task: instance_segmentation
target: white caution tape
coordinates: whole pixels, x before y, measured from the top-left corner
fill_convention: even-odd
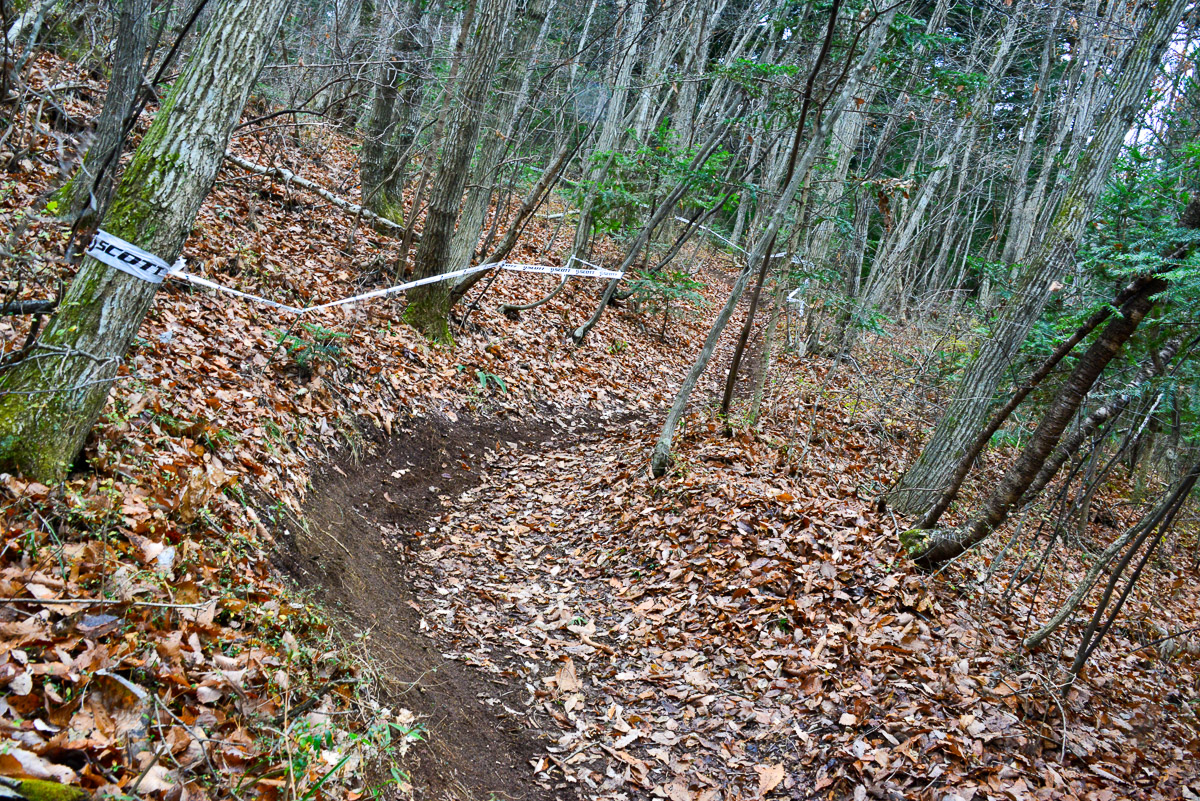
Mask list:
[[[748,253],[745,249],[731,241],[731,240],[709,227],[695,223],[687,218],[680,216],[676,216],[674,220],[692,225],[695,224],[697,228],[706,232],[729,245],[735,249],[744,253]]]
[[[416,287],[448,280],[493,268],[496,264],[486,264],[425,278],[362,294],[310,307],[300,308],[284,304],[218,284],[202,277],[179,270],[169,273],[173,278],[235,296],[297,315],[400,293]]]
[[[381,297],[406,291],[419,286],[436,283],[493,268],[496,264],[484,264],[424,278],[398,285],[303,309],[302,313],[309,312]]]
[[[701,225],[697,225],[696,227],[707,232],[713,236],[739,251],[743,253],[750,253],[743,248],[737,245],[727,238],[709,227]],[[793,256],[790,260],[793,265],[804,266],[812,266],[808,260]],[[778,259],[787,256],[787,252],[771,254],[771,259]],[[676,216],[675,220],[685,223],[692,224],[692,221],[682,216]]]
[[[791,291],[786,298],[786,302],[790,304],[797,304],[800,308],[799,310],[802,315],[806,304],[805,296],[809,286],[810,280],[806,279],[801,286]]]
[[[806,259],[803,259],[797,256],[792,256],[790,260],[791,264],[799,266],[803,266],[811,269],[813,267],[812,262]],[[771,258],[774,259],[782,258],[788,255],[785,251],[780,253],[772,254]]]
[[[180,270],[169,273],[172,278],[239,297],[298,315],[302,314],[307,310],[285,304],[218,284],[202,277]]]
[[[506,262],[500,262],[498,266],[502,269],[519,272],[538,273],[568,276],[578,276],[599,278],[620,279],[624,277],[624,273],[600,268],[593,265],[591,269],[564,267],[549,265],[518,264]],[[580,259],[575,260],[582,263],[589,264]]]
[[[160,284],[172,270],[172,266],[162,259],[126,241],[101,230],[94,235],[84,252],[103,263],[154,284]]]
[[[184,270],[182,260],[173,266],[134,245],[103,231],[98,231],[86,252],[104,263],[155,284],[160,284],[167,275],[175,279],[228,294],[297,315],[401,293],[420,286],[451,280],[482,271],[494,269],[535,273],[616,279],[623,278],[623,273],[604,269],[579,259],[572,259],[589,265],[590,269],[512,263],[504,261],[473,266],[450,272],[427,277],[381,289],[305,308],[296,307],[222,285]]]
[[[599,265],[595,264],[579,257],[573,254],[568,261],[568,268],[573,263],[578,263],[586,265],[589,267],[597,269],[604,269]]]

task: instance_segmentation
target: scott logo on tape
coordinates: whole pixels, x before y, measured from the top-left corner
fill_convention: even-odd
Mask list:
[[[162,259],[102,230],[97,232],[86,249],[86,253],[101,262],[154,284],[160,284],[172,270],[172,266]]]
[[[558,275],[618,279],[623,278],[624,274],[620,272],[601,268],[587,269],[564,266],[521,264],[506,262],[499,262],[499,268],[506,270],[531,273],[538,273]],[[576,260],[586,264],[580,260]]]
[[[399,293],[428,284],[450,280],[486,270],[498,269],[514,271],[620,279],[624,273],[599,268],[581,259],[572,260],[591,265],[592,269],[584,269],[543,265],[514,264],[509,262],[487,263],[427,277],[386,288],[305,308],[295,307],[221,285],[186,271],[182,262],[174,266],[154,255],[101,229],[96,233],[86,249],[86,253],[101,262],[151,283],[160,284],[168,276],[298,315]]]

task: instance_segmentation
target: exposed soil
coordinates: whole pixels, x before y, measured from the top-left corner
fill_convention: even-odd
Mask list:
[[[464,491],[480,483],[486,449],[502,449],[510,442],[523,447],[589,427],[589,423],[548,423],[535,419],[460,418],[428,418],[415,420],[388,437],[380,431],[357,462],[349,458],[323,466],[316,475],[304,511],[308,529],[282,536],[276,564],[303,588],[310,589],[329,608],[342,614],[346,634],[369,632],[367,645],[382,672],[381,701],[393,708],[404,707],[420,715],[427,727],[427,741],[410,750],[406,760],[415,799],[513,799],[527,801],[576,798],[574,788],[543,785],[536,780],[529,762],[546,749],[527,719],[504,712],[504,698],[518,689],[471,666],[445,658],[436,642],[422,632],[422,615],[411,590],[409,570],[418,568],[412,558],[418,537]]]

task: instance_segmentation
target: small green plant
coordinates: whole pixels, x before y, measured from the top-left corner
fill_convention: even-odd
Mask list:
[[[633,291],[639,308],[645,308],[650,315],[661,314],[661,327],[658,340],[665,342],[669,320],[673,317],[683,317],[691,312],[687,305],[699,306],[707,304],[705,298],[698,292],[704,285],[685,271],[664,271],[660,272],[641,272]]]
[[[300,801],[316,798],[327,783],[344,780],[343,769],[349,764],[363,758],[373,758],[386,763],[390,777],[382,783],[366,789],[371,798],[383,798],[383,792],[388,786],[406,784],[409,779],[408,774],[398,768],[395,763],[411,745],[425,740],[425,725],[416,721],[380,720],[362,733],[330,724],[311,724],[306,721],[298,721],[292,726],[293,749],[285,769],[297,782],[306,780],[307,788]],[[340,754],[340,759],[327,768],[327,754]]]
[[[507,394],[508,390],[505,382],[501,377],[491,373],[480,370],[476,370],[476,376],[479,388],[483,392],[487,391],[489,384],[494,384],[503,394]]]
[[[229,430],[222,428],[209,428],[197,436],[197,443],[204,447],[211,452],[215,452],[219,451],[222,445],[234,443],[238,441],[238,437]]]
[[[348,333],[335,331],[315,323],[301,323],[300,327],[307,336],[280,329],[273,330],[272,335],[285,349],[288,355],[304,374],[310,374],[317,364],[324,362],[334,362],[340,357],[342,350],[338,342],[349,337]]]
[[[627,349],[630,343],[620,339],[614,339],[607,349],[609,354],[616,355],[621,353]]]
[[[1004,428],[995,432],[991,437],[990,444],[993,447],[1002,447],[1007,446],[1017,448],[1021,446],[1023,439],[1023,432],[1019,429]]]

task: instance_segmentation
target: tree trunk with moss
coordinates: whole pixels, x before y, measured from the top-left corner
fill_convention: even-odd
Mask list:
[[[495,71],[505,27],[513,12],[513,0],[487,0],[483,13],[479,15],[470,39],[473,45],[453,105],[453,115],[448,126],[432,189],[421,240],[415,259],[415,277],[422,278],[438,275],[464,266],[450,261],[453,237],[464,190],[479,135],[482,109],[487,99],[492,77]],[[419,287],[410,293],[406,319],[428,337],[441,342],[450,342],[449,317],[453,285],[445,281]]]
[[[393,177],[404,172],[400,159],[404,158],[411,140],[408,134],[412,105],[415,101],[414,88],[417,83],[413,62],[421,46],[416,34],[421,12],[419,4],[414,2],[405,4],[403,15],[388,21],[391,26],[388,48],[379,66],[376,86],[363,143],[360,166],[361,192],[364,208],[395,222],[402,222],[403,182]]]
[[[62,784],[54,781],[32,779],[12,779],[5,777],[0,777],[0,787],[5,787],[16,793],[15,797],[30,801],[84,801],[89,795],[81,788]],[[0,798],[7,798],[14,797],[0,793]]]
[[[100,228],[172,263],[177,258],[221,164],[233,125],[237,122],[289,0],[229,0],[221,6],[128,165]],[[82,450],[89,432],[101,412],[128,347],[152,303],[158,286],[86,256],[58,311],[27,356],[0,375],[0,470],[19,471],[35,479],[52,480],[62,477]]]
[[[120,0],[118,24],[111,79],[91,142],[79,170],[59,192],[58,196],[64,216],[77,217],[91,202],[97,211],[104,209],[104,200],[110,192],[125,137],[127,124],[134,107],[144,74],[143,63],[149,40],[148,20],[151,8],[150,0]]]
[[[888,503],[903,513],[920,513],[934,504],[949,483],[963,454],[988,419],[992,400],[1004,374],[1052,294],[1052,288],[1073,259],[1086,224],[1102,192],[1125,136],[1143,106],[1167,45],[1186,7],[1184,0],[1159,0],[1119,70],[1120,82],[1093,135],[1079,157],[1074,174],[1044,238],[1042,247],[1013,291],[1013,301],[999,311],[990,336],[981,343],[979,354],[968,370],[922,452],[888,496]]]

